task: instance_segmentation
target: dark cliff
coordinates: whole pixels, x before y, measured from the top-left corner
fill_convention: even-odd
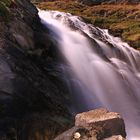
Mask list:
[[[57,50],[55,46],[55,41],[49,37],[49,32],[40,22],[37,9],[31,4],[29,0],[18,0],[14,1],[8,0],[2,0],[0,3],[0,75],[0,119],[0,139],[13,140],[27,140],[31,139],[38,140],[44,139],[49,140],[53,139],[56,135],[65,130],[69,125],[71,118],[66,107],[66,100],[69,104],[69,97],[68,92],[65,88],[63,80],[61,71],[55,71],[59,61],[60,61],[59,56],[55,53]]]

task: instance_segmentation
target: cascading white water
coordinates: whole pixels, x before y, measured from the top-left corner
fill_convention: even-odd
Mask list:
[[[140,53],[132,48],[126,43],[123,42],[118,38],[109,35],[108,31],[93,27],[92,25],[84,23],[80,18],[76,16],[72,16],[71,14],[54,11],[39,11],[39,15],[45,25],[50,29],[50,33],[54,39],[58,42],[60,51],[61,51],[67,61],[70,68],[69,73],[71,70],[71,78],[66,80],[71,83],[71,88],[73,95],[72,99],[75,100],[75,111],[77,106],[78,111],[83,108],[85,110],[92,109],[96,107],[104,107],[112,111],[116,111],[120,113],[125,120],[128,138],[132,140],[140,140],[140,133],[139,135],[140,127]]]

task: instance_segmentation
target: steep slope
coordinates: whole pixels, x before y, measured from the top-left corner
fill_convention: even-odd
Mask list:
[[[37,4],[37,5],[40,9],[44,9],[57,10],[71,13],[75,15],[77,15],[81,17],[88,23],[90,23],[98,27],[106,29],[109,29],[109,32],[115,36],[120,37],[125,41],[131,45],[133,47],[139,49],[140,47],[140,8],[139,4],[131,4],[133,3],[127,4],[122,4],[118,2],[117,4],[111,3],[104,3],[96,5],[89,5],[83,4],[83,2],[70,1],[64,0],[56,0],[52,2],[48,1],[49,2],[42,2]]]
[[[139,0],[78,0],[78,2],[80,2],[84,4],[90,5],[99,4],[105,3],[108,4],[113,4],[124,3],[128,3],[135,4],[139,2],[140,2]]]
[[[140,2],[140,0],[73,0],[75,1],[71,0],[59,0],[60,1],[64,1],[68,2],[73,1],[73,2],[76,1],[83,4],[89,5],[92,6],[90,5],[102,4],[106,4],[104,3],[109,4],[117,4],[122,3],[120,4],[125,3],[132,4],[136,4]],[[58,1],[58,0],[32,0],[32,2],[51,2]]]
[[[26,140],[33,139],[40,140],[46,137],[50,140],[57,134],[63,131],[68,126],[71,121],[71,118],[66,107],[66,103],[63,101],[67,101],[67,105],[69,102],[69,96],[68,92],[65,88],[62,75],[62,70],[55,71],[57,66],[59,68],[58,61],[61,61],[58,52],[56,56],[55,41],[50,39],[48,30],[40,23],[40,20],[37,14],[38,12],[36,8],[27,0],[18,0],[14,1],[8,0],[2,0],[0,3],[0,75],[1,73],[0,80],[0,138],[8,140],[18,139],[22,140]]]

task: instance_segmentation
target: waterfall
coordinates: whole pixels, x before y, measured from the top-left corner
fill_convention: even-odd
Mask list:
[[[50,31],[50,35],[57,41],[59,49],[62,54],[67,62],[67,67],[63,67],[63,68],[69,76],[65,78],[67,82],[72,95],[73,107],[70,108],[73,113],[80,111],[84,111],[95,108],[100,107],[104,107],[111,111],[115,111],[121,114],[125,121],[127,133],[127,138],[131,140],[140,140],[140,133],[139,135],[140,128],[140,53],[136,50],[132,48],[126,43],[119,38],[111,36],[108,32],[108,30],[103,30],[92,25],[84,23],[80,17],[74,16],[70,14],[56,11],[39,11],[39,15],[42,20],[42,23],[48,27]]]

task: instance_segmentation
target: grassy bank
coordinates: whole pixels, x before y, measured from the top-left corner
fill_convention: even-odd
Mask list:
[[[60,1],[38,3],[37,6],[38,7],[41,9],[59,10],[60,11],[69,12],[75,15],[76,15],[80,16],[84,18],[86,22],[94,24],[96,26],[109,29],[110,33],[114,34],[113,35],[121,37],[124,41],[128,42],[132,47],[139,49],[140,47],[140,5],[129,5],[123,4],[119,5],[109,5],[109,4],[89,6],[83,5],[79,3],[72,1],[60,0]]]

